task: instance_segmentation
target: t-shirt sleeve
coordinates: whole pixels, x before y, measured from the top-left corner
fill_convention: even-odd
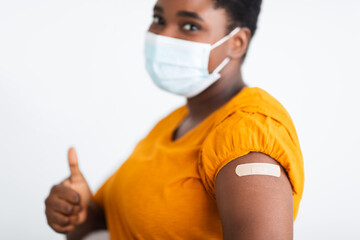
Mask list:
[[[215,183],[216,177],[222,167],[231,161],[252,152],[261,152],[266,154],[280,163],[287,173],[292,186],[295,212],[296,215],[303,189],[304,181],[304,176],[303,161],[301,152],[295,129],[291,126],[286,127],[283,123],[269,116],[259,113],[245,112],[238,110],[229,116],[215,127],[209,134],[205,140],[201,149],[198,165],[201,178],[208,193],[215,199]]]
[[[97,191],[93,194],[92,199],[96,204],[102,208],[104,208],[104,200],[105,190],[111,179],[113,175],[109,177]]]

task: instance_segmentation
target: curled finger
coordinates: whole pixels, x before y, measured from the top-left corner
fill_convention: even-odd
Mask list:
[[[55,224],[63,227],[69,225],[71,222],[71,220],[69,216],[66,216],[57,212],[51,210],[47,210],[46,213],[47,219],[49,224]]]
[[[70,232],[74,230],[75,229],[75,225],[60,226],[60,225],[54,223],[50,225],[56,232],[65,234]]]

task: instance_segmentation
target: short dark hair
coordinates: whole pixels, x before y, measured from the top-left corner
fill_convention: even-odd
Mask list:
[[[249,29],[251,33],[251,38],[255,33],[257,28],[257,24],[259,13],[260,13],[262,0],[213,0],[215,9],[220,8],[224,8],[228,14],[229,18],[229,22],[228,31],[232,31],[237,26],[250,28]]]

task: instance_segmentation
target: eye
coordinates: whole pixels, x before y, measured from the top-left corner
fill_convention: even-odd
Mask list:
[[[153,24],[164,24],[165,22],[163,18],[157,15],[153,15]]]
[[[189,31],[195,31],[200,30],[200,27],[194,24],[188,23],[184,25],[183,28],[184,30]]]

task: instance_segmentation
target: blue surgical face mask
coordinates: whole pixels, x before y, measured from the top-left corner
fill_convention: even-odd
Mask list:
[[[190,98],[195,96],[201,93],[221,77],[220,72],[226,65],[230,61],[230,57],[225,58],[219,66],[211,73],[209,73],[208,68],[209,58],[211,50],[222,44],[239,31],[240,27],[237,27],[229,34],[214,44],[201,43],[163,36],[148,32],[146,34],[145,45],[146,68],[154,83],[160,88],[172,93]]]

